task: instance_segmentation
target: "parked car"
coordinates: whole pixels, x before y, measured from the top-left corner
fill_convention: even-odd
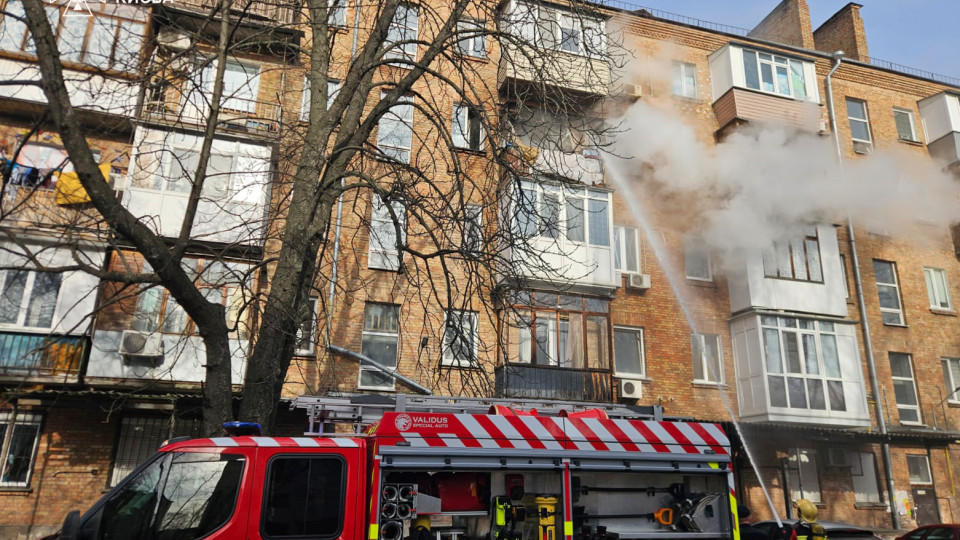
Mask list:
[[[861,527],[844,523],[827,521],[818,522],[823,526],[829,540],[884,540],[882,537],[878,536],[871,531]],[[773,540],[778,540],[778,536],[774,534],[777,529],[777,521],[763,521],[754,524],[754,527],[759,528]],[[783,519],[782,522],[785,527],[791,527],[798,521],[795,519]],[[909,540],[917,540],[913,538]]]
[[[935,524],[920,527],[896,538],[896,540],[960,540],[960,524]]]

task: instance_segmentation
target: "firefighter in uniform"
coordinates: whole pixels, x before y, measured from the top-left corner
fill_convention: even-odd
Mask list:
[[[827,540],[827,536],[822,525],[816,521],[818,513],[817,506],[807,499],[801,499],[796,502],[796,507],[799,519],[794,528],[794,533],[790,538],[798,540]]]

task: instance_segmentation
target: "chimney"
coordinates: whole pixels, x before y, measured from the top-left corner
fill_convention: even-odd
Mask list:
[[[842,50],[847,58],[865,62],[869,61],[869,56],[864,24],[859,10],[863,5],[851,2],[842,8],[825,22],[813,33],[816,49],[825,52],[830,52]]]
[[[814,49],[814,40],[810,17],[809,8],[805,0],[784,0],[763,19],[747,36],[750,37],[790,45],[807,49]]]

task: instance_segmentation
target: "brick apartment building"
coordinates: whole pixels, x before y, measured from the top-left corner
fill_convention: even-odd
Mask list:
[[[516,170],[525,180],[505,189],[482,140],[465,134],[457,155],[477,187],[467,202],[479,209],[457,235],[481,243],[503,226],[525,230],[543,258],[534,264],[516,250],[503,256],[521,269],[523,290],[459,294],[478,269],[467,263],[446,267],[405,258],[395,250],[397,224],[405,243],[424,242],[429,230],[365,190],[346,193],[338,206],[338,252],[323,257],[310,320],[289,375],[284,397],[409,392],[407,384],[326,349],[327,344],[362,353],[437,394],[661,405],[667,415],[741,424],[737,455],[738,495],[760,517],[771,517],[756,471],[783,517],[789,500],[805,497],[819,504],[822,518],[888,530],[893,507],[903,528],[958,519],[954,466],[960,465],[960,341],[955,301],[960,274],[950,229],[922,224],[923,242],[854,221],[855,255],[846,221],[811,221],[799,237],[732,257],[704,240],[695,220],[668,197],[640,211],[596,150],[565,127],[550,128],[551,104],[525,103],[525,89],[541,85],[583,107],[611,117],[647,102],[690,130],[703,147],[723,150],[725,141],[770,129],[830,138],[836,130],[844,163],[854,164],[895,150],[953,172],[960,159],[960,81],[871,59],[858,4],[849,4],[814,30],[805,0],[784,0],[751,32],[658,12],[596,5],[572,17],[568,7],[511,0],[496,7],[499,19],[561,59],[545,72],[531,68],[528,58],[492,40],[460,49],[487,113],[510,125],[523,158]],[[31,537],[56,529],[67,511],[87,507],[171,435],[197,433],[204,346],[183,312],[162,288],[122,287],[80,271],[57,274],[4,270],[0,333],[0,382],[3,386],[0,538]],[[185,55],[190,33],[204,29],[197,56],[212,53],[218,29],[199,24],[209,3],[197,1],[147,7],[91,3],[93,17],[80,24],[52,4],[49,8],[89,140],[120,200],[165,237],[178,234],[187,164],[201,144],[208,88],[169,76],[143,84],[133,74],[147,62],[163,63]],[[229,180],[217,185],[230,202],[199,209],[198,246],[187,258],[199,284],[224,303],[232,324],[233,384],[242,393],[246,357],[259,320],[240,309],[246,292],[269,288],[271,268],[259,269],[276,249],[282,221],[272,219],[290,195],[285,173],[307,99],[296,9],[264,5],[243,23],[244,43],[224,70],[229,116],[216,131],[211,168]],[[88,266],[105,269],[143,268],[143,259],[110,233],[61,170],[65,152],[48,124],[32,133],[45,101],[37,87],[0,86],[0,147],[6,160],[22,148],[3,196],[4,221],[23,245],[4,245],[4,266],[15,265],[29,248],[49,265],[66,264],[79,255],[56,245],[66,233],[79,241]],[[397,113],[389,146],[411,163],[432,163],[439,134],[416,106]],[[0,21],[0,73],[23,77],[35,60],[26,30],[8,15]],[[474,113],[425,82],[414,88],[445,116],[472,127]],[[357,13],[352,5],[332,13],[342,34],[332,58],[349,58]],[[279,431],[302,432],[304,418],[280,404]],[[831,77],[836,123],[830,121],[826,80],[838,49],[846,54]],[[139,336],[157,357],[124,354],[124,340]],[[332,62],[327,91],[333,95],[348,66]],[[403,33],[427,26],[413,9],[403,12]],[[436,182],[450,182],[448,164],[436,164]],[[459,309],[443,309],[432,293],[452,297]],[[3,12],[21,14],[18,0],[7,0]],[[96,100],[106,87],[113,97],[108,107]],[[591,46],[610,50],[610,56],[591,54]],[[862,285],[861,307],[854,264]]]

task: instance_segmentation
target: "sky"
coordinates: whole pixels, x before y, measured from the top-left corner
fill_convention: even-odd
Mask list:
[[[960,16],[960,0],[858,0],[863,6],[860,11],[865,25],[869,52],[872,57],[923,70],[960,78],[960,32],[956,29]],[[657,9],[702,20],[750,29],[754,27],[778,4],[780,0],[625,0],[630,4]],[[806,0],[810,10],[812,27],[816,29],[833,14],[847,4],[850,0]]]

